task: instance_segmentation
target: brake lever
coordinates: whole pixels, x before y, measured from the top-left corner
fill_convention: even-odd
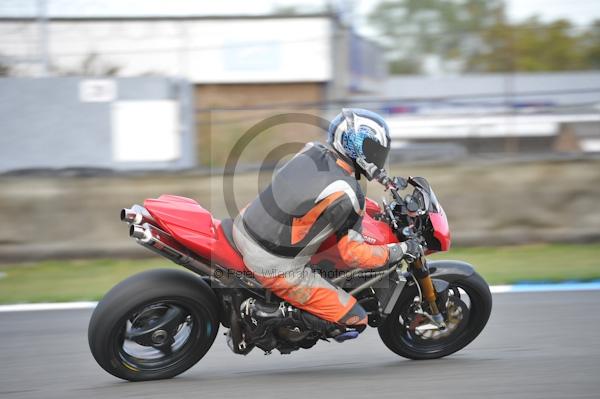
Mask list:
[[[374,177],[378,182],[384,186],[385,191],[390,190],[395,201],[401,204],[405,202],[397,191],[402,190],[407,187],[408,184],[406,179],[399,177],[390,178],[387,173],[385,169],[379,169],[377,173]]]
[[[383,196],[382,201],[384,210],[392,223],[394,230],[397,231],[398,229],[398,225],[395,217],[390,207],[384,197]]]

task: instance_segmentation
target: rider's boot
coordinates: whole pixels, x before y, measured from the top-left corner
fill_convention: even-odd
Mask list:
[[[301,322],[305,329],[319,332],[325,337],[332,338],[338,342],[342,342],[346,340],[357,338],[360,333],[366,328],[366,325],[348,325],[335,323],[324,320],[308,312],[297,309],[294,309],[293,317],[297,320]]]
[[[315,331],[328,338],[334,338],[346,331],[344,327],[318,317],[308,312],[296,308],[292,308],[290,315],[304,330],[308,330]]]

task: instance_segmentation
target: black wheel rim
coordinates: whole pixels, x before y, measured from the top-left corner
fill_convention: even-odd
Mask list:
[[[124,367],[134,372],[158,372],[175,367],[197,351],[198,343],[211,336],[212,326],[208,319],[201,309],[194,307],[182,300],[164,300],[145,304],[125,315],[116,327],[118,331],[114,335],[113,350],[117,358]]]

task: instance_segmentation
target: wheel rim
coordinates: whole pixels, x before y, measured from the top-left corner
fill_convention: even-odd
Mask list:
[[[416,302],[417,296],[409,296],[401,307],[397,318],[400,325],[396,338],[412,351],[420,353],[435,353],[443,350],[453,343],[461,339],[470,330],[469,326],[475,321],[479,313],[478,297],[476,292],[469,286],[456,282],[449,287],[447,307],[443,314],[448,330],[441,331],[428,321],[426,317],[415,313],[417,306]]]
[[[122,364],[132,371],[158,372],[176,366],[197,349],[195,345],[202,336],[211,336],[211,324],[206,322],[201,311],[180,301],[170,300],[168,301],[159,301],[144,305],[126,315],[118,326],[119,331],[113,346],[115,353]]]

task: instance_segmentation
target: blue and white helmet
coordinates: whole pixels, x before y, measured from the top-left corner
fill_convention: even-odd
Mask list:
[[[372,176],[372,171],[364,170],[375,165],[377,168],[382,169],[389,153],[390,147],[390,140],[389,129],[384,119],[379,115],[375,113],[364,109],[356,108],[344,108],[332,121],[329,127],[328,134],[328,143],[339,153],[343,156],[355,162],[360,167],[360,172],[370,179]]]

